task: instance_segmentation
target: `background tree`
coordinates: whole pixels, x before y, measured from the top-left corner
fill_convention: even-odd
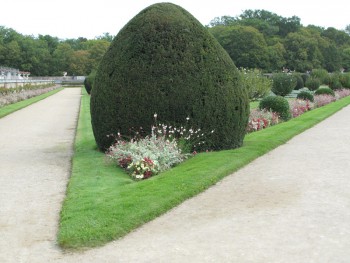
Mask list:
[[[268,64],[267,45],[263,36],[258,30],[250,26],[217,26],[209,29],[210,31],[219,42],[229,54],[232,59],[237,67],[261,68],[265,68]]]

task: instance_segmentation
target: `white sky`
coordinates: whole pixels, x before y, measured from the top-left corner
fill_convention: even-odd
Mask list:
[[[32,35],[37,36],[38,34],[55,36],[62,39],[83,37],[91,39],[101,35],[105,32],[115,35],[126,23],[143,9],[152,4],[165,1],[145,0],[68,0],[18,0],[14,1],[8,0],[1,0],[0,5],[0,26],[11,28],[24,35]],[[227,15],[234,16],[241,14],[243,10],[250,9],[263,9],[275,13],[284,17],[298,16],[304,26],[311,24],[323,27],[334,27],[341,30],[345,29],[346,25],[350,24],[350,5],[348,0],[336,1],[296,0],[200,0],[193,1],[189,0],[173,0],[172,3],[182,6],[193,15],[205,26],[215,17]]]

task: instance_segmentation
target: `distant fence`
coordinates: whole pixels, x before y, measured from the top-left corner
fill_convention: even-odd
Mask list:
[[[13,88],[22,87],[25,85],[29,85],[27,84],[38,86],[36,85],[52,84],[56,82],[53,80],[41,80],[23,79],[11,79],[3,80],[5,79],[0,79],[0,88]]]
[[[83,85],[85,78],[84,76],[67,76],[65,77],[30,77],[27,79],[0,79],[0,88],[10,88],[23,87],[23,86],[28,84],[33,85],[52,84],[71,85]]]
[[[83,85],[85,78],[85,76],[67,76],[63,77],[59,76],[61,77],[30,77],[31,80],[39,79],[42,80],[51,80],[55,82],[56,84],[69,85]]]

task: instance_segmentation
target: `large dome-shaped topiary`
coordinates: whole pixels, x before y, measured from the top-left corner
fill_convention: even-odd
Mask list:
[[[209,138],[211,149],[227,149],[241,146],[245,133],[249,111],[249,105],[246,91],[241,84],[240,74],[229,56],[210,33],[194,17],[181,7],[168,3],[159,3],[146,8],[133,18],[118,34],[114,39],[99,65],[91,95],[91,112],[93,132],[98,146],[101,150],[105,150],[111,145],[113,138],[107,135],[119,133],[123,135],[130,135],[130,129],[142,127],[146,131],[151,130],[151,126],[154,122],[153,116],[156,112],[160,121],[171,124],[178,125],[186,123],[186,118],[190,117],[194,127],[208,132],[216,130]]]

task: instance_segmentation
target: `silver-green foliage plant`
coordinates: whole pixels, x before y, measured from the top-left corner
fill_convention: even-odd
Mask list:
[[[242,74],[243,84],[248,93],[249,98],[251,101],[260,99],[267,96],[271,90],[272,86],[272,80],[265,76],[264,76],[260,70],[256,69],[251,70],[242,68],[244,69],[240,70]]]

